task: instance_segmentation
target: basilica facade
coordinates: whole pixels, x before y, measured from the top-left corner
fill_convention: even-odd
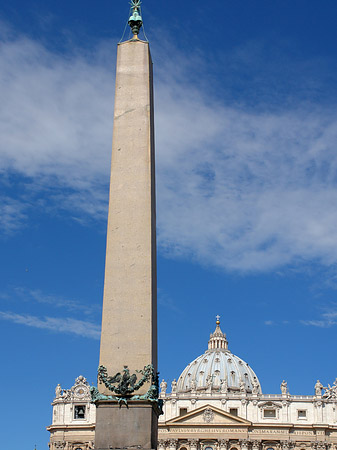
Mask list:
[[[324,387],[318,380],[313,389],[315,395],[290,395],[285,380],[281,384],[281,394],[263,394],[257,375],[248,364],[229,350],[226,336],[221,330],[218,316],[215,330],[210,336],[207,350],[188,365],[177,380],[173,380],[170,393],[167,389],[167,384],[163,379],[160,385],[160,397],[163,401],[163,415],[159,416],[158,450],[330,450],[337,450],[337,380],[330,386]],[[94,448],[96,411],[90,397],[90,387],[85,377],[79,376],[71,389],[65,390],[57,385],[53,404],[53,423],[47,428],[50,432],[50,450],[62,449],[67,450],[88,450]]]

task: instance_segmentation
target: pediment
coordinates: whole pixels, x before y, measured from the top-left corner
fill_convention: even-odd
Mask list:
[[[280,403],[273,401],[268,401],[266,402],[260,403],[259,402],[258,407],[263,409],[270,408],[278,408],[278,409],[282,407]]]
[[[180,416],[167,421],[165,425],[193,426],[218,425],[225,426],[223,425],[232,426],[250,426],[251,422],[237,416],[232,415],[229,413],[208,404],[197,409],[189,412],[183,416]]]

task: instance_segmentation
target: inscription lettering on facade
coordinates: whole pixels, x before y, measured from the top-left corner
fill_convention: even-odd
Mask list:
[[[256,430],[252,430],[251,433],[258,434],[288,434],[288,430],[280,429],[281,430],[273,429],[254,429]]]
[[[169,431],[172,433],[219,433],[223,434],[234,433],[246,433],[246,429],[235,429],[229,428],[231,429],[221,428],[210,428],[207,427],[203,428],[175,428]],[[165,430],[166,432],[169,430]]]
[[[303,430],[295,430],[290,434],[299,435],[306,435],[310,436],[314,435],[313,431]]]

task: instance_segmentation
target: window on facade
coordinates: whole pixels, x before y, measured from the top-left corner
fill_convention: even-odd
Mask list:
[[[298,419],[304,419],[306,418],[307,414],[306,410],[298,410]]]
[[[213,448],[209,446],[207,446],[207,448],[206,446],[204,450],[213,450]]]
[[[264,412],[264,418],[276,418],[276,410],[274,409],[265,409]]]
[[[183,416],[187,414],[187,408],[180,408],[180,416]]]
[[[85,406],[83,405],[76,405],[74,409],[74,418],[77,419],[84,419],[85,417]]]
[[[236,408],[230,408],[229,413],[232,415],[237,416],[238,414],[238,409]]]

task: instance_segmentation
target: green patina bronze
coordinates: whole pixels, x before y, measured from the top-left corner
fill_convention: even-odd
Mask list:
[[[123,373],[120,372],[113,376],[109,376],[106,367],[101,364],[98,369],[98,382],[103,385],[115,395],[105,395],[100,393],[97,387],[93,386],[90,389],[93,404],[100,400],[112,400],[117,401],[120,405],[124,404],[127,406],[129,400],[136,401],[147,400],[157,404],[162,414],[163,401],[158,398],[159,392],[159,380],[158,373],[155,372],[153,365],[147,365],[141,370],[136,370],[137,373],[142,375],[138,382],[136,374],[131,375],[128,366],[124,366]],[[150,382],[151,384],[147,392],[142,395],[133,395],[136,390],[140,389],[146,382]]]
[[[132,32],[134,35],[138,35],[141,27],[142,27],[143,23],[140,9],[141,1],[139,0],[131,0],[131,8],[132,14],[129,19],[128,23],[131,28]]]

